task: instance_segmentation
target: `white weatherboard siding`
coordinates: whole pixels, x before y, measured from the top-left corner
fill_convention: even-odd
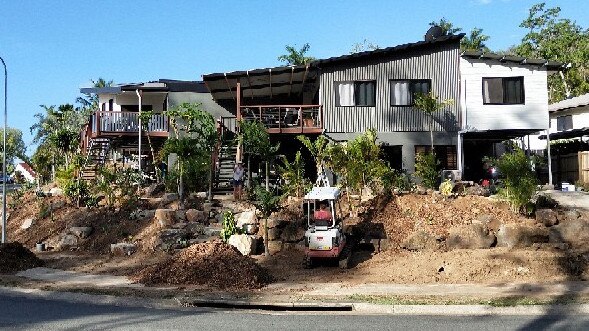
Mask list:
[[[548,128],[548,109],[547,76],[546,70],[537,66],[527,65],[520,65],[507,62],[503,63],[487,60],[461,58],[460,63],[461,85],[463,89],[461,104],[463,108],[463,128],[477,130],[506,130],[527,129],[544,130]],[[483,105],[483,98],[482,77],[517,77],[524,76],[524,84],[525,104],[515,105]]]
[[[100,108],[104,102],[105,106],[105,110],[108,111],[109,109],[109,99],[114,99],[113,107],[113,111],[121,111],[121,105],[138,105],[139,101],[135,91],[125,91],[120,94],[115,95],[113,94],[105,94],[99,95],[99,106]],[[143,92],[142,101],[142,106],[151,105],[153,111],[158,112],[164,111],[163,107],[167,94],[164,92]]]
[[[563,116],[572,115],[573,129],[580,129],[585,127],[589,127],[589,106],[585,106],[583,107],[574,108],[550,113],[550,133],[558,132],[557,127],[557,118]]]

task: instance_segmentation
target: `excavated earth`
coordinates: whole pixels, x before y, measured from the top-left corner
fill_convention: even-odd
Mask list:
[[[9,274],[28,269],[42,266],[43,262],[33,253],[21,244],[17,242],[8,243],[0,244],[0,274]]]

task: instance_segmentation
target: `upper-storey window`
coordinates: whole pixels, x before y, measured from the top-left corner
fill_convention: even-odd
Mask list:
[[[573,120],[572,115],[567,115],[563,116],[557,117],[557,131],[562,131],[569,130],[573,129]]]
[[[509,104],[525,104],[524,89],[524,77],[500,77],[496,78],[482,78],[483,98],[483,104],[494,104],[498,105]]]
[[[375,91],[376,83],[375,81],[347,81],[343,82],[335,82],[336,94],[336,106],[368,106],[372,107],[375,106],[376,100],[376,95]]]
[[[431,90],[431,80],[425,80],[422,79],[418,80],[390,80],[390,86],[391,106],[412,106],[414,103],[414,96],[418,93],[429,93]]]

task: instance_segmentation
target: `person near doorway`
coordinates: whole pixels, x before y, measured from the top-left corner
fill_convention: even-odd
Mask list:
[[[241,161],[238,161],[234,168],[232,181],[233,187],[233,192],[234,200],[240,200],[242,195],[243,180],[245,171],[244,170],[243,165]]]

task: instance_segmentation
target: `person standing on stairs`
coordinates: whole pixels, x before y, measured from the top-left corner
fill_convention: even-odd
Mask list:
[[[238,161],[234,168],[232,181],[233,187],[233,192],[234,200],[239,200],[241,199],[243,183],[244,174],[245,172],[241,161]]]

